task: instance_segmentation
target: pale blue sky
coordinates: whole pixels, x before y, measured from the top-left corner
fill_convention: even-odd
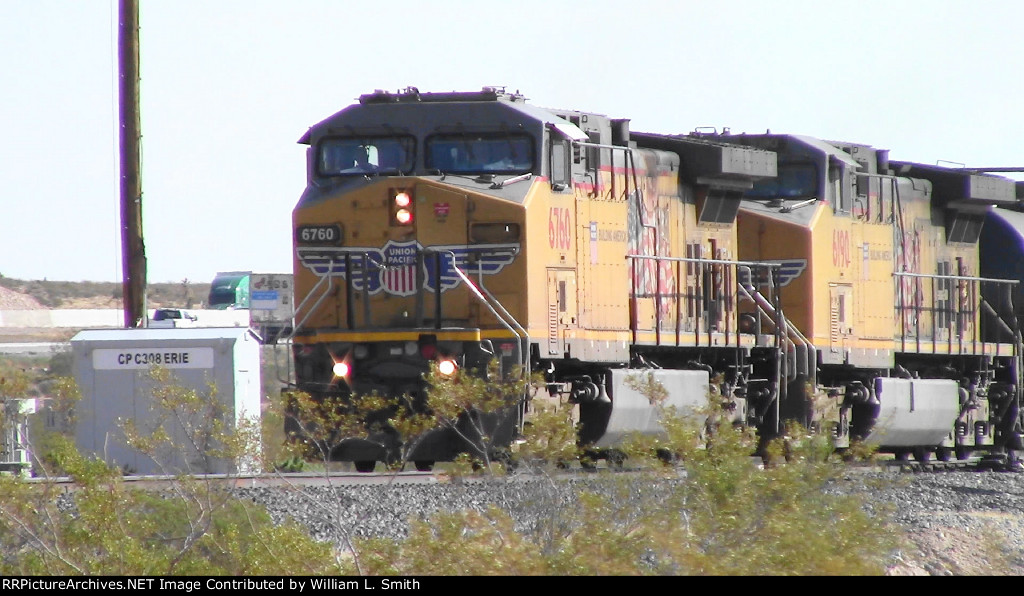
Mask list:
[[[520,91],[538,106],[586,110],[632,120],[633,130],[684,134],[698,127],[728,127],[734,132],[788,132],[890,148],[892,159],[934,163],[940,160],[974,166],[1024,166],[1023,43],[1024,1],[862,0],[570,1],[566,0],[357,2],[344,0],[140,0],[143,219],[150,282],[209,281],[220,270],[290,271],[290,212],[304,186],[304,147],[296,143],[307,128],[374,89],[473,90],[493,84]],[[26,279],[117,281],[121,278],[118,188],[116,0],[0,0],[0,275]]]

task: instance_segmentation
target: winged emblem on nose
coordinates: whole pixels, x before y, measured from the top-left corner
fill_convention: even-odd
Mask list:
[[[784,287],[800,276],[807,266],[807,259],[790,259],[792,260],[771,261],[771,263],[779,265],[776,276],[778,287]],[[739,282],[743,285],[752,285],[751,280],[751,267],[739,267]],[[767,269],[758,269],[753,275],[756,279],[757,285],[767,285]]]
[[[514,261],[520,250],[520,243],[430,246],[425,248],[414,240],[402,242],[389,241],[382,247],[297,247],[296,254],[300,263],[318,277],[339,277],[348,280],[355,291],[375,294],[382,292],[399,296],[413,295],[419,286],[429,291],[436,291],[438,284],[442,292],[458,286],[463,281],[456,268],[460,269],[471,279],[476,276],[496,274]]]

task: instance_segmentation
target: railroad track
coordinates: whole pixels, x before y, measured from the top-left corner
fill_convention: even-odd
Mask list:
[[[192,475],[194,479],[229,488],[256,488],[381,485],[390,484],[434,484],[452,482],[452,476],[442,471],[423,472],[419,471],[386,471],[371,473],[362,473],[345,470],[332,470],[328,472],[276,472],[260,474],[206,474]],[[972,457],[967,459],[946,461],[934,460],[924,462],[913,460],[886,459],[860,463],[846,463],[850,468],[867,471],[897,471],[903,473],[931,473],[972,471],[985,472],[1024,472],[1024,467],[1008,470],[1004,460],[978,457]],[[125,476],[121,479],[132,488],[159,488],[175,481],[175,476],[150,475],[146,476]],[[603,472],[626,473],[635,472],[639,470],[626,465],[595,468],[580,468],[559,469],[558,475],[567,477],[582,476]],[[57,477],[45,478],[34,477],[25,479],[31,483],[53,483],[71,490],[75,485],[69,477]],[[470,482],[484,477],[469,476],[458,478],[463,482]],[[750,459],[754,466],[763,467],[760,458],[755,457]],[[680,475],[685,477],[685,470],[680,466]]]
[[[298,472],[255,474],[203,474],[191,475],[191,479],[229,488],[286,487],[327,486],[340,485],[349,486],[385,484],[389,483],[420,484],[436,483],[445,481],[444,476],[430,472],[405,471],[399,472],[363,473],[340,471],[325,472]],[[178,477],[171,475],[149,475],[147,476],[123,476],[122,481],[130,487],[143,489],[160,488],[176,481]],[[51,483],[71,489],[75,487],[75,483],[68,477],[53,477],[47,478],[34,477],[25,479],[28,483]]]
[[[966,459],[917,461],[918,460],[905,460],[895,459],[878,461],[875,465],[883,469],[897,469],[902,472],[918,473],[923,472],[968,471],[1019,472],[1024,472],[1024,468],[1019,463],[1014,467],[1008,467],[1004,457],[971,457]]]

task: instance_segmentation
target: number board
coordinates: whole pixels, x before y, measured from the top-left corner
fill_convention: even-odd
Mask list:
[[[342,227],[338,224],[329,224],[325,225],[301,225],[296,228],[296,240],[299,244],[308,245],[338,245],[342,244],[343,238],[343,232]]]

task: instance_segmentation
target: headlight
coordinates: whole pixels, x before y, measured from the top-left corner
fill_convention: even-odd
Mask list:
[[[443,359],[438,362],[438,372],[445,376],[452,376],[456,372],[457,368],[456,364],[453,360],[449,359]]]

